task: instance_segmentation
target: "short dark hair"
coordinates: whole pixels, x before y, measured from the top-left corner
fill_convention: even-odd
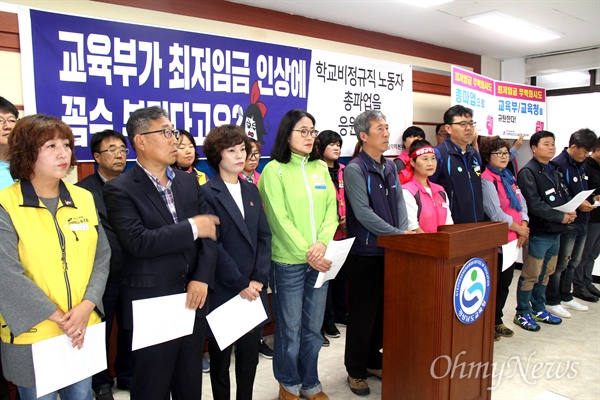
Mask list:
[[[8,168],[13,179],[25,180],[29,180],[33,177],[34,171],[40,148],[48,141],[57,137],[61,139],[68,139],[71,150],[71,155],[69,173],[77,163],[73,150],[75,140],[71,128],[64,122],[57,118],[42,114],[33,114],[20,119],[13,128],[8,138],[8,150],[7,157],[10,163]]]
[[[358,142],[362,145],[363,144],[362,140],[360,136],[360,132],[364,132],[368,135],[371,125],[371,121],[379,119],[388,120],[385,116],[381,111],[377,110],[367,110],[358,115],[355,119],[354,126],[354,131],[357,137]]]
[[[441,124],[437,124],[435,128],[435,133],[437,134],[441,127],[445,125],[444,123],[439,123]]]
[[[482,137],[479,146],[479,151],[482,158],[487,165],[491,157],[491,153],[500,149],[504,147],[508,150],[510,150],[510,145],[508,141],[498,136],[491,137]]]
[[[199,155],[197,151],[197,146],[194,138],[190,132],[186,130],[182,129],[177,129],[180,133],[180,140],[179,138],[180,142],[184,136],[188,138],[188,139],[194,147],[195,151],[195,157],[192,166],[195,166],[196,163],[199,158]],[[177,161],[173,164],[173,166],[177,166]]]
[[[533,146],[538,146],[539,142],[542,138],[550,137],[554,139],[555,139],[555,135],[552,132],[548,131],[542,130],[533,134],[530,138],[530,148],[533,148]]]
[[[100,148],[101,144],[104,139],[113,137],[118,139],[122,141],[125,146],[127,146],[127,142],[125,136],[121,133],[117,131],[111,129],[107,129],[102,131],[94,133],[90,141],[90,151],[93,157],[94,154],[100,152]]]
[[[17,119],[19,118],[19,114],[18,110],[14,104],[12,103],[4,97],[0,96],[0,112],[13,114]]]
[[[403,143],[407,138],[414,137],[419,137],[424,140],[426,136],[424,131],[422,128],[415,126],[410,126],[403,132],[402,139]]]
[[[343,139],[339,133],[332,130],[325,130],[320,132],[317,138],[318,147],[320,156],[322,158],[324,153],[327,146],[333,143],[339,142],[341,148],[343,143]]]
[[[426,147],[432,147],[431,143],[428,141],[424,139],[420,140],[415,140],[411,145],[409,149],[409,155],[413,153],[415,151],[421,148]]]
[[[152,107],[143,108],[136,110],[131,114],[127,121],[126,128],[130,143],[135,151],[135,147],[134,138],[137,134],[148,130],[151,124],[151,121],[159,119],[163,116],[169,118],[167,111],[158,106],[150,106]]]
[[[259,153],[262,153],[262,145],[257,139],[250,137],[248,137],[248,139],[250,143],[251,146],[256,146],[257,149]],[[247,152],[247,158],[250,157],[251,152],[250,154],[251,147]]]
[[[452,124],[455,116],[473,117],[473,109],[460,105],[456,105],[449,108],[444,114],[443,118],[444,120],[444,124]]]
[[[271,151],[271,159],[283,163],[288,163],[291,158],[291,150],[289,146],[288,140],[295,126],[302,118],[307,117],[315,124],[315,119],[311,114],[304,110],[294,109],[287,112],[282,118],[279,125],[273,147]],[[318,150],[315,142],[309,157],[309,162],[318,158]]]
[[[224,150],[243,143],[245,145],[247,153],[251,147],[250,142],[242,127],[231,124],[226,124],[211,129],[204,141],[203,150],[209,164],[218,174],[219,170],[219,165],[222,159],[221,152]]]
[[[588,128],[584,128],[578,130],[571,135],[569,141],[569,147],[573,145],[579,148],[583,147],[584,148],[589,151],[592,151],[595,146],[597,141],[597,137],[594,131],[593,131]]]

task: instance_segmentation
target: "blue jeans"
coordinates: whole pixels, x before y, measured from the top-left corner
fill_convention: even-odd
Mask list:
[[[87,378],[57,391],[38,398],[36,392],[36,388],[29,388],[18,386],[18,391],[22,400],[57,400],[57,394],[59,394],[61,400],[92,400],[92,390],[91,385],[92,381],[92,377]]]
[[[593,285],[593,276],[592,274],[596,258],[600,255],[600,223],[588,223],[588,230],[580,264],[575,270],[573,282],[573,291],[581,291]]]
[[[585,244],[587,232],[587,224],[572,224],[567,226],[567,231],[560,235],[560,245],[557,264],[555,272],[550,276],[546,290],[547,305],[557,305],[564,301],[569,301],[573,300],[572,288],[574,273],[580,262]]]
[[[319,289],[313,287],[319,273],[307,264],[284,264],[273,261],[270,273],[270,283],[273,294],[273,301],[276,324],[274,338],[274,352],[273,365],[274,375],[278,382],[289,392],[296,395],[314,395],[322,391],[322,387],[318,377],[318,355],[323,343],[323,337],[321,331],[328,288],[327,282]]]
[[[523,266],[517,287],[517,314],[531,314],[532,310],[538,312],[545,309],[546,296],[545,295],[547,282],[549,277],[554,271],[556,266],[560,240],[560,235],[540,235],[536,236],[530,236],[528,243],[524,247],[524,251],[523,255],[524,259]]]

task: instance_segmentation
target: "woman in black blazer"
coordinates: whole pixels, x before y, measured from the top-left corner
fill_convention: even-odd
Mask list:
[[[246,158],[246,149],[251,149],[250,142],[240,126],[233,125],[225,125],[211,129],[204,142],[204,152],[211,167],[218,172],[202,189],[211,213],[220,217],[220,224],[218,231],[218,257],[215,278],[214,291],[209,299],[212,310],[238,295],[249,301],[262,301],[264,308],[268,310],[267,290],[271,253],[271,235],[258,190],[253,184],[238,178],[238,174],[242,171]],[[233,345],[236,349],[236,381],[237,385],[236,398],[240,400],[252,399],[253,386],[258,360],[259,339],[262,331],[261,327],[256,327],[221,352],[214,337],[209,336],[209,352],[211,363],[210,375],[214,400],[230,399],[229,367]]]

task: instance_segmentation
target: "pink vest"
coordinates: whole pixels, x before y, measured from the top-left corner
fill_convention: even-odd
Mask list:
[[[255,169],[253,172],[253,180],[254,180],[253,184],[257,187],[258,183],[260,177],[260,173],[258,173]],[[240,172],[238,175],[240,179],[247,180],[246,177],[243,173],[244,172]]]
[[[521,217],[521,212],[515,209],[510,207],[510,201],[507,196],[505,188],[501,178],[499,176],[488,169],[486,169],[482,175],[482,179],[485,179],[492,182],[497,189],[500,202],[500,206],[502,211],[506,214],[512,217],[514,222],[515,223],[520,225],[522,220]],[[517,232],[508,229],[508,240],[509,242],[517,239]],[[518,187],[514,183],[513,188],[517,194],[520,202],[522,202],[521,196],[518,192]]]
[[[340,163],[338,173],[338,181],[339,189],[337,189],[336,194],[337,201],[338,207],[338,216],[341,217],[346,215],[346,205],[344,195],[344,186],[343,171],[345,167],[344,165]],[[346,238],[346,234],[338,228],[335,233],[334,240],[338,240]]]
[[[427,233],[433,233],[437,231],[438,226],[446,224],[448,209],[448,197],[442,186],[429,181],[433,196],[433,199],[420,182],[414,176],[410,181],[402,185],[402,188],[408,190],[417,200],[417,192],[419,193],[417,203],[421,205],[418,218],[420,227]]]

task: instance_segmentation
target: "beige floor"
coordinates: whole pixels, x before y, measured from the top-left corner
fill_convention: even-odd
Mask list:
[[[516,331],[513,338],[505,338],[495,343],[494,360],[496,367],[494,374],[492,398],[496,400],[503,399],[571,399],[575,400],[600,399],[600,303],[582,303],[589,306],[589,311],[583,312],[572,311],[573,317],[556,326],[543,325],[540,332],[526,332],[512,323],[515,303],[514,290],[520,272],[516,271],[512,289],[505,310],[505,324]],[[343,360],[345,328],[339,327],[342,335],[339,339],[330,339],[331,347],[322,349],[319,360],[319,375],[325,391],[332,400],[361,399],[349,392]],[[278,387],[272,372],[272,361],[260,357],[254,391],[254,400],[268,400],[277,399]],[[381,397],[381,382],[372,377],[368,381],[372,393],[364,399],[377,399]],[[203,399],[212,399],[209,375],[204,373],[203,390]],[[116,390],[114,399],[121,400],[129,399],[128,393]]]

